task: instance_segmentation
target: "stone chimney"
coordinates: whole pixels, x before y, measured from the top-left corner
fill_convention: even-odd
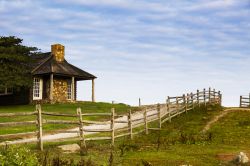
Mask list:
[[[64,61],[64,46],[60,44],[54,44],[52,45],[51,46],[51,52],[53,55],[56,61],[60,62]]]

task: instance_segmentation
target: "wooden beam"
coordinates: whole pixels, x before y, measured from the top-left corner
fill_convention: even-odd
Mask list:
[[[159,102],[157,105],[157,109],[158,121],[159,129],[161,129],[161,122],[162,124],[161,119],[161,108]]]
[[[115,139],[115,119],[114,121],[115,109],[113,108],[111,108],[111,121],[110,119],[111,123],[111,127],[110,125],[111,133],[111,146],[114,147]]]
[[[249,95],[249,101],[248,108],[250,105],[250,92]]]
[[[145,108],[144,112],[143,116],[144,114],[144,120],[145,132],[146,136],[148,133],[148,127],[147,114],[147,108]],[[132,117],[131,116],[131,118],[132,118]]]
[[[131,109],[129,109],[128,116],[128,125],[130,138],[132,141],[133,137],[133,129],[132,125],[133,121],[132,123],[132,118]]]
[[[242,96],[240,96],[240,107],[242,107]]]
[[[169,122],[171,122],[171,118],[170,105],[170,97],[168,96],[167,100],[166,104],[167,102],[167,110],[168,114]]]
[[[209,104],[211,101],[211,88],[209,86]]]
[[[95,88],[94,79],[92,79],[92,102],[95,102]]]
[[[198,89],[197,91],[197,100],[199,108],[200,106],[200,101],[199,97],[200,93]]]
[[[71,86],[71,101],[74,101],[75,99],[75,77],[72,77]]]
[[[86,145],[84,131],[83,123],[82,120],[83,122],[81,108],[77,108],[77,114],[79,117],[79,126],[80,140],[80,147],[82,150],[86,150]]]
[[[54,100],[53,99],[53,74],[51,74],[50,77],[50,101]]]
[[[37,117],[37,127],[38,131],[37,138],[39,150],[43,151],[43,145],[42,134],[43,136],[42,131],[42,127],[43,129],[42,124],[42,114],[41,105],[36,105]]]

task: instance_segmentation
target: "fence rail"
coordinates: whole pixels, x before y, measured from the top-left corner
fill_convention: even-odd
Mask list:
[[[26,116],[30,115],[34,115],[37,117],[36,121],[18,122],[10,122],[0,123],[0,127],[5,126],[16,126],[22,124],[36,124],[37,128],[37,131],[28,133],[37,133],[37,141],[39,149],[43,151],[43,124],[72,124],[77,125],[78,129],[73,131],[71,130],[62,131],[61,129],[58,133],[72,133],[77,134],[80,139],[80,144],[81,148],[86,148],[86,141],[97,140],[111,140],[111,145],[114,146],[116,137],[117,138],[128,136],[132,139],[134,135],[144,132],[148,135],[150,130],[161,130],[162,124],[166,122],[170,122],[174,117],[187,112],[192,109],[196,106],[211,104],[221,104],[222,96],[220,91],[211,90],[211,88],[207,89],[209,90],[204,89],[201,91],[198,90],[194,93],[183,94],[182,96],[170,97],[168,96],[165,103],[150,105],[145,105],[141,106],[141,112],[132,114],[130,109],[126,115],[117,115],[114,108],[111,108],[111,113],[88,113],[82,112],[81,108],[77,108],[76,114],[66,114],[47,112],[42,112],[41,105],[36,105],[36,109],[34,112],[24,113],[0,113],[0,117]],[[43,118],[44,114],[47,117],[51,116],[76,117],[75,121],[63,120],[48,120]],[[108,121],[94,121],[83,119],[89,116],[106,116],[110,118]],[[109,133],[109,136],[98,136],[87,138],[86,139],[86,135],[90,133],[103,133]],[[25,135],[25,133],[18,133],[14,134],[0,135],[0,138],[7,136],[21,135]],[[157,127],[151,127],[149,126],[151,122],[156,122]],[[247,103],[244,102],[245,98],[241,96],[241,104]]]
[[[240,96],[240,107],[243,108],[249,108],[250,106],[250,94],[247,96]]]

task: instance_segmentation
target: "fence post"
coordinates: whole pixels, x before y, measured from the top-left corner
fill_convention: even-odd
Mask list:
[[[187,102],[185,94],[183,94],[183,97],[184,109],[187,114]]]
[[[42,151],[43,151],[43,147],[42,132],[42,113],[41,106],[39,103],[37,106],[36,104],[37,118],[37,123],[38,131],[37,136],[38,144],[38,148]]]
[[[209,87],[209,104],[211,101],[211,87]]]
[[[222,103],[222,95],[220,91],[218,91],[219,103],[220,107]]]
[[[85,149],[86,151],[86,144],[84,135],[83,124],[82,115],[81,108],[77,108],[77,113],[79,121],[79,127],[80,141],[80,147],[81,149]]]
[[[240,107],[242,107],[242,96],[240,96]]]
[[[248,107],[250,107],[250,92],[249,95],[249,100]]]
[[[178,115],[179,115],[179,104],[178,97],[176,97],[176,103],[177,107],[176,107]]]
[[[147,117],[147,108],[145,108],[144,111],[144,120],[145,130],[145,134],[148,134],[148,130]]]
[[[248,98],[249,96],[248,101],[247,107],[249,108],[250,106],[250,92]]]
[[[199,90],[197,90],[197,98],[198,106],[200,107],[199,92]]]
[[[130,136],[131,141],[133,138],[133,133],[132,122],[131,109],[129,109],[128,116],[128,124]]]
[[[161,130],[161,110],[159,102],[157,105],[157,110],[159,123],[159,127]]]
[[[114,119],[115,113],[115,109],[113,108],[111,108],[111,127],[110,125],[111,129],[111,146],[114,147],[115,133],[115,123]]]
[[[192,105],[191,101],[192,103],[192,98],[191,97],[192,93],[189,93],[188,96],[189,96],[188,99],[188,110],[191,106],[192,107],[191,103]]]
[[[139,107],[141,107],[141,98],[139,98]]]
[[[204,97],[203,101],[204,99],[204,104],[206,107],[206,89],[204,87],[203,92],[203,99]]]
[[[193,111],[194,109],[194,102],[193,93],[191,91],[191,96],[192,106]]]
[[[168,95],[167,102],[167,109],[169,118],[169,122],[171,122],[171,118],[170,105],[170,97]]]
[[[213,100],[214,104],[216,100],[216,92],[214,88],[213,90],[213,96],[214,102]]]

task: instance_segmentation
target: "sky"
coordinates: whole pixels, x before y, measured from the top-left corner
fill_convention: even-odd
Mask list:
[[[65,45],[65,57],[68,62],[98,77],[95,82],[96,86],[96,100],[108,102],[125,103],[132,105],[138,105],[138,98],[141,98],[141,104],[164,103],[168,96],[178,96],[184,93],[194,92],[198,89],[211,87],[221,91],[223,96],[223,106],[239,106],[239,95],[249,95],[250,89],[250,0],[130,0],[27,0],[0,0],[0,36],[16,36],[23,39],[23,45],[39,47],[43,53],[50,51],[51,44],[58,43]],[[78,85],[78,100],[91,100],[91,81],[80,81]]]

